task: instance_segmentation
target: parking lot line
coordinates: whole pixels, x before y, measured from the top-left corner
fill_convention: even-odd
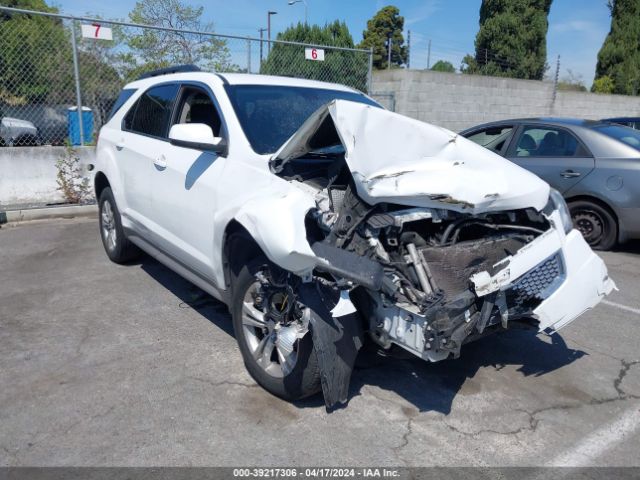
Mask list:
[[[606,425],[590,434],[582,441],[577,444],[573,448],[550,460],[547,464],[550,466],[566,466],[579,467],[586,466],[590,464],[602,464],[598,458],[637,431],[640,426],[640,409],[635,407],[623,413],[619,419],[612,423]]]
[[[631,307],[607,300],[601,300],[603,304],[621,309],[635,314],[640,315],[640,309],[638,309]]]

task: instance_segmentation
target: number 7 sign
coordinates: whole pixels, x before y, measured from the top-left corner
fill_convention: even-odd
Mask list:
[[[112,40],[112,28],[105,27],[98,23],[94,23],[90,24],[81,24],[82,37],[85,38],[97,39],[108,40]]]

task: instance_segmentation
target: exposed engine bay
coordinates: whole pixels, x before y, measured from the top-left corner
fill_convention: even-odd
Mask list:
[[[480,298],[473,291],[470,279],[476,273],[486,271],[493,275],[502,260],[516,252],[551,227],[544,215],[531,209],[471,215],[444,209],[416,208],[384,203],[372,206],[361,200],[352,184],[349,170],[340,154],[319,154],[288,162],[278,175],[314,195],[318,207],[309,213],[306,223],[309,242],[315,254],[328,260],[331,266],[320,270],[323,282],[333,282],[336,288],[351,290],[351,297],[368,323],[370,337],[386,350],[396,344],[425,359],[437,361],[452,355],[457,358],[463,343],[482,334],[486,328],[498,324],[506,328],[509,321],[531,320],[533,310],[562,278],[561,262],[551,258],[542,275],[532,272],[532,277],[516,283],[508,292],[499,292]]]

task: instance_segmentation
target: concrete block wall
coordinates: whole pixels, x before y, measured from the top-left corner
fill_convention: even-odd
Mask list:
[[[596,119],[615,116],[640,116],[640,97],[558,91],[554,102],[553,97],[553,84],[548,82],[414,70],[389,70],[373,72],[372,97],[378,99],[376,92],[387,94],[393,93],[395,98],[395,112],[457,131],[485,122],[511,118],[546,116],[563,116]],[[388,108],[391,103],[388,97],[379,96],[380,102]]]
[[[24,206],[51,204],[60,203],[65,201],[61,192],[57,190],[57,176],[56,161],[65,151],[64,147],[42,146],[38,147],[0,147],[0,211],[17,205]],[[95,147],[82,147],[76,149],[83,165],[94,163],[95,153]],[[92,180],[92,174],[87,171],[86,175]]]

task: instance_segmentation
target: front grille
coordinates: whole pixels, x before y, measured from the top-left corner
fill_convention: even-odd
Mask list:
[[[515,281],[507,293],[509,304],[513,306],[522,306],[533,301],[540,301],[548,297],[560,284],[564,277],[564,270],[560,254],[556,253]]]

